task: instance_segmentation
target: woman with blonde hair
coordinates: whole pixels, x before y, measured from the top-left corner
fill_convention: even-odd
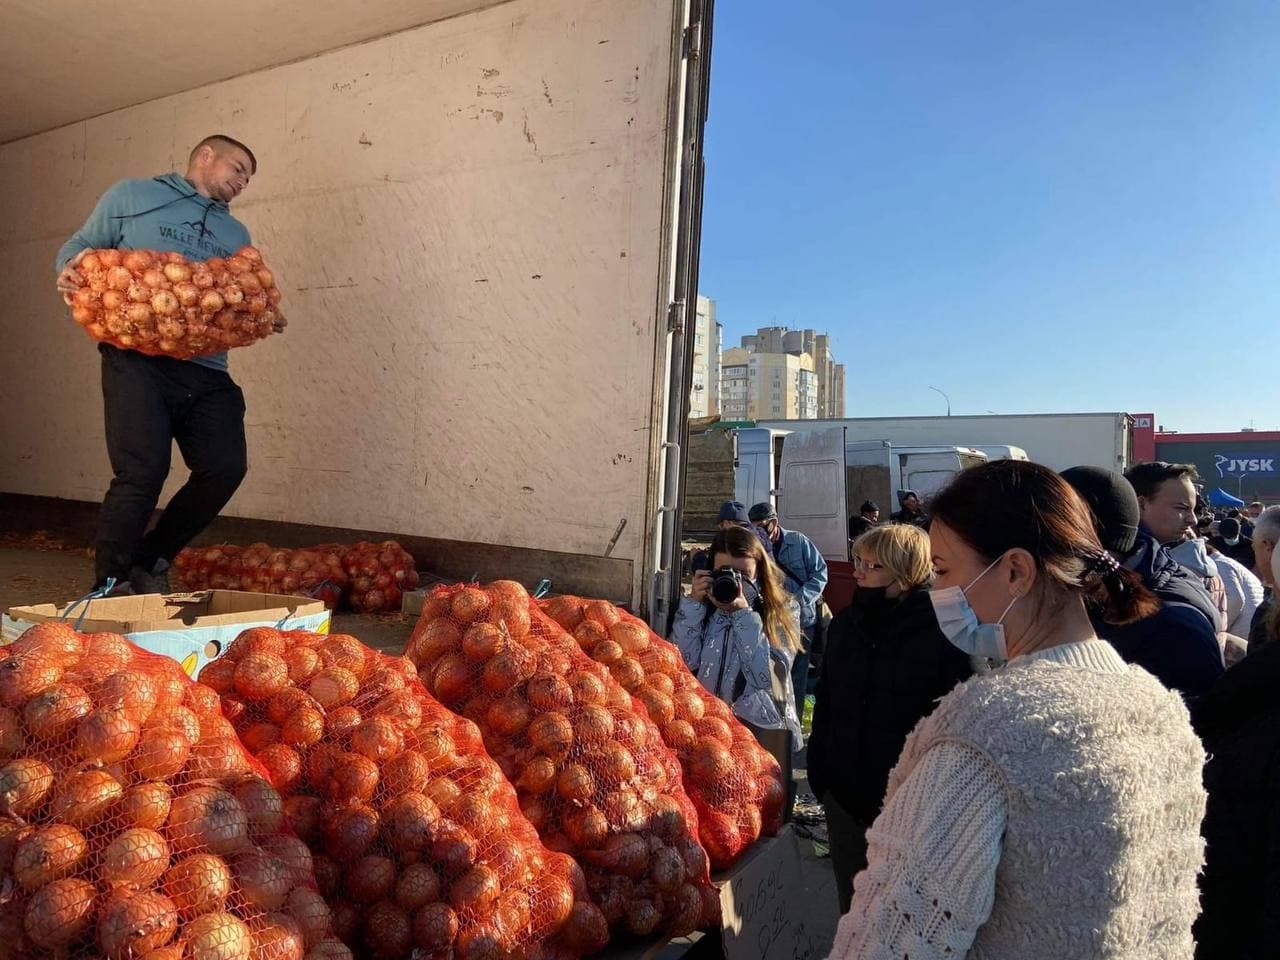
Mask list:
[[[866,865],[866,830],[879,812],[889,774],[912,727],[932,710],[935,702],[971,673],[969,658],[950,644],[939,628],[927,591],[931,576],[929,535],[914,525],[894,524],[873,528],[856,539],[851,549],[857,586],[852,604],[834,618],[829,628],[826,654],[816,690],[813,724],[808,743],[807,770],[810,786],[826,810],[832,864],[842,914],[850,908],[854,875]]]
[[[774,682],[780,668],[785,679],[800,645],[797,607],[783,585],[781,574],[753,532],[735,527],[719,531],[709,548],[713,567],[694,573],[691,591],[680,602],[670,636],[686,663],[707,690],[730,705],[736,716],[752,725],[768,730],[790,730],[798,749],[802,734],[790,683]]]

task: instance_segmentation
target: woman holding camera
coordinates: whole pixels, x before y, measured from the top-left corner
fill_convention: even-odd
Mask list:
[[[1094,630],[1085,600],[1103,605],[1107,622],[1126,623],[1153,613],[1159,604],[1134,573],[1121,567],[1098,540],[1090,510],[1065,480],[1047,468],[1027,461],[1001,460],[964,470],[932,502],[931,551],[936,577],[930,596],[941,630],[960,651],[1005,663],[957,686],[913,729],[889,778],[883,809],[868,832],[868,866],[856,879],[852,907],[839,924],[832,959],[874,958],[1024,960],[1191,960],[1193,922],[1200,908],[1196,877],[1205,856],[1199,828],[1206,808],[1202,774],[1205,755],[1181,698],[1139,667],[1128,666]]]
[[[686,663],[707,690],[730,705],[736,716],[758,728],[790,731],[798,748],[802,735],[790,682],[775,682],[775,676],[788,677],[795,653],[800,648],[796,606],[783,587],[779,572],[754,534],[737,526],[718,532],[709,549],[713,569],[695,572],[690,593],[681,599],[669,640],[676,645]]]
[[[857,588],[851,605],[839,613],[828,628],[826,654],[817,687],[812,729],[808,741],[807,770],[810,787],[823,804],[827,818],[832,863],[841,913],[849,911],[854,877],[866,864],[866,830],[879,812],[889,775],[913,726],[931,711],[938,700],[971,674],[970,658],[950,643],[939,628],[927,589],[932,576],[929,535],[914,525],[894,524],[872,528],[854,541],[852,551]]]

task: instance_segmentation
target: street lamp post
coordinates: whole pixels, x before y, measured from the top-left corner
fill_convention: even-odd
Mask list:
[[[951,409],[949,397],[945,392],[938,388],[930,385],[929,389],[938,393],[943,396],[946,403],[946,414],[949,418],[951,415]]]

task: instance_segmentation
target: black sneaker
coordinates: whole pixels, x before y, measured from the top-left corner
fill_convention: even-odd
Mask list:
[[[168,594],[170,590],[168,574],[169,562],[162,558],[157,560],[149,571],[137,565],[131,569],[129,579],[132,586],[132,592],[139,594]]]

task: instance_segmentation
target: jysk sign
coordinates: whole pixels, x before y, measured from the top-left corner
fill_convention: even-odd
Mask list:
[[[1280,455],[1262,455],[1252,451],[1240,453],[1214,453],[1214,464],[1220,478],[1238,478],[1242,476],[1273,475],[1277,473],[1276,464],[1280,459]]]

